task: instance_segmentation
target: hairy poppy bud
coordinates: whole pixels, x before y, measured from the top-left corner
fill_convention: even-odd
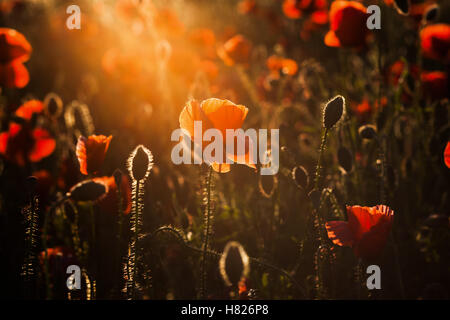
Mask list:
[[[394,0],[394,6],[398,13],[402,15],[409,15],[410,11],[411,4],[410,0]]]
[[[436,4],[434,4],[427,7],[423,15],[422,22],[424,24],[432,22],[434,22],[438,19],[439,15],[439,6]]]
[[[46,96],[43,103],[44,105],[44,109],[47,115],[51,118],[55,119],[59,117],[62,113],[63,109],[63,103],[62,99],[56,94],[54,93],[50,93],[46,95]]]
[[[153,166],[153,156],[150,150],[142,145],[138,145],[133,151],[130,155],[128,159],[128,170],[131,176],[135,180],[145,180],[148,176]]]
[[[339,147],[337,155],[339,164],[346,172],[350,172],[351,171],[353,162],[352,155],[349,150],[345,147]]]
[[[343,114],[345,105],[345,100],[343,96],[339,95],[328,101],[324,108],[323,120],[323,124],[325,128],[330,129],[340,120]]]
[[[358,130],[359,135],[364,139],[372,139],[376,138],[377,134],[377,131],[375,126],[371,125],[362,125]]]
[[[86,180],[79,183],[72,187],[67,195],[75,201],[93,201],[97,200],[105,194],[107,190],[106,186],[102,183],[91,180]]]
[[[237,286],[248,274],[250,269],[249,262],[249,258],[242,245],[236,241],[228,242],[220,259],[219,264],[219,268],[223,279],[227,286]]]
[[[302,166],[297,166],[293,168],[292,173],[292,177],[294,181],[299,188],[306,189],[309,183],[309,175],[306,169]]]

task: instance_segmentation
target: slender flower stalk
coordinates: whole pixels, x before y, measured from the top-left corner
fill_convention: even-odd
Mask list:
[[[212,178],[213,172],[212,166],[210,166],[208,172],[205,189],[205,204],[204,221],[205,225],[204,225],[203,248],[201,266],[201,280],[200,295],[201,299],[205,299],[207,294],[206,288],[207,270],[207,254],[209,247],[210,238],[212,235],[211,226],[213,217],[212,202],[211,200],[212,196]]]
[[[136,279],[137,272],[139,267],[140,255],[137,251],[137,244],[142,228],[142,217],[144,206],[143,200],[144,194],[144,184],[153,166],[153,156],[150,150],[142,145],[139,145],[133,150],[128,159],[128,168],[129,174],[132,180],[132,197],[133,199],[131,215],[131,230],[132,234],[129,246],[127,262],[125,268],[126,287],[127,299],[134,299],[137,297],[138,285]]]

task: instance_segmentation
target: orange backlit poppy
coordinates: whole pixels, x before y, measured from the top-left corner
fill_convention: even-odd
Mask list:
[[[118,202],[117,186],[114,177],[100,177],[92,179],[96,182],[99,182],[104,184],[107,188],[106,195],[100,199],[99,198],[98,204],[103,212],[109,212],[113,214],[117,213],[119,208],[118,206],[119,200]],[[122,179],[120,188],[121,192],[122,204],[123,214],[129,214],[131,210],[132,198],[129,179],[126,175],[121,175]]]
[[[218,55],[226,64],[230,66],[236,64],[244,64],[248,62],[251,50],[251,45],[249,41],[245,37],[241,35],[236,35],[228,40],[218,51]]]
[[[446,147],[444,151],[444,161],[447,167],[450,168],[450,141],[448,141]]]
[[[327,46],[336,47],[361,47],[365,45],[369,30],[366,25],[367,16],[366,7],[360,3],[355,1],[333,1],[329,14],[330,24],[330,30],[326,35],[324,41]]]
[[[450,62],[450,25],[446,24],[435,24],[423,28],[420,34],[422,51],[424,56],[431,59],[439,60],[445,62]]]
[[[27,68],[22,64],[29,59],[32,50],[31,46],[24,36],[16,30],[8,28],[0,28],[0,85],[1,85],[11,88],[21,88],[27,85],[29,81],[29,74]]]
[[[347,206],[347,211],[348,221],[330,221],[326,223],[326,227],[329,239],[335,244],[341,246],[347,246],[352,247],[356,256],[368,260],[372,260],[378,257],[381,253],[385,245],[393,222],[394,212],[388,207],[384,205],[378,205],[373,207]]]
[[[213,128],[220,130],[222,134],[224,145],[228,143],[235,143],[238,141],[226,141],[226,129],[237,129],[241,128],[249,109],[242,105],[237,105],[228,100],[223,100],[215,98],[211,98],[201,102],[201,105],[195,99],[188,102],[179,115],[180,128],[187,130],[192,138],[194,137],[194,121],[202,121],[202,133],[208,129]],[[245,141],[246,149],[246,154],[241,156],[236,154],[225,156],[236,162],[245,164],[255,169],[254,161],[250,157],[251,145],[249,140]],[[213,163],[212,166],[215,171],[223,173],[230,171],[230,164],[224,163],[221,164]],[[237,150],[236,144],[234,150]]]
[[[436,71],[431,72],[422,72],[421,77],[422,84],[424,93],[424,95],[432,99],[438,100],[448,97],[448,78],[446,72]]]
[[[298,67],[297,63],[293,60],[280,57],[273,55],[268,58],[266,63],[269,70],[273,73],[277,75],[281,72],[284,74],[289,75],[294,75],[298,72]]]
[[[87,138],[83,136],[79,137],[76,148],[76,154],[79,161],[80,167],[80,172],[85,175],[97,173],[102,165],[111,140],[112,136],[107,137],[103,135],[92,135]]]

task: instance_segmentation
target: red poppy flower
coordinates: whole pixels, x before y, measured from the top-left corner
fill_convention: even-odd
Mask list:
[[[301,1],[297,0],[286,0],[283,2],[282,9],[285,16],[291,19],[299,19],[302,15],[302,11],[305,7],[306,2],[308,6],[311,1],[312,0],[305,0]]]
[[[235,63],[239,64],[243,64],[247,63],[250,55],[251,49],[251,45],[249,41],[245,37],[241,35],[236,35],[227,41],[218,51],[219,55],[225,63],[230,66],[235,64]]]
[[[43,103],[41,101],[37,100],[29,100],[22,105],[15,111],[15,115],[22,118],[27,120],[31,120],[34,113],[41,113],[44,109]]]
[[[448,96],[448,78],[446,72],[436,71],[431,72],[422,72],[421,79],[424,91],[424,95],[433,99],[437,100],[445,98]]]
[[[202,121],[202,136],[205,131],[211,128],[219,129],[222,134],[224,145],[228,143],[235,143],[234,150],[237,151],[237,138],[231,142],[226,140],[226,129],[237,129],[241,128],[249,110],[244,105],[237,105],[228,100],[223,100],[215,98],[210,98],[199,103],[195,100],[190,100],[181,112],[179,117],[180,127],[188,132],[191,138],[194,137],[194,121]],[[255,168],[255,161],[251,159],[252,149],[251,140],[246,140],[245,143],[246,150],[244,155],[234,154],[224,154],[224,158],[227,157],[235,162],[245,164],[250,167]],[[211,164],[215,171],[223,173],[230,171],[230,165],[224,162],[220,164],[216,163]]]
[[[80,172],[85,175],[97,173],[102,165],[111,140],[112,136],[107,137],[103,135],[92,135],[87,138],[83,136],[79,137],[76,148],[76,154],[79,161],[80,167]]]
[[[0,85],[12,88],[22,88],[29,82],[29,75],[27,70],[23,64],[25,62],[29,59],[32,50],[31,46],[24,36],[16,30],[7,28],[0,28]]]
[[[446,62],[450,62],[450,25],[446,24],[435,24],[423,28],[420,34],[422,51],[424,56],[428,58],[442,61]]]
[[[118,211],[118,207],[117,186],[114,177],[109,177],[100,177],[92,179],[96,182],[99,182],[104,184],[107,188],[106,195],[99,200],[98,203],[102,211],[111,213],[116,214]],[[131,210],[132,198],[129,179],[126,175],[122,175],[122,179],[120,188],[121,192],[123,214],[129,214]]]
[[[444,161],[447,167],[450,168],[450,141],[449,141],[446,146],[445,150],[444,151]]]
[[[373,207],[347,206],[347,211],[348,221],[330,221],[326,223],[326,227],[329,239],[335,244],[342,246],[347,246],[352,247],[356,256],[368,260],[376,259],[380,254],[386,243],[393,222],[394,212],[388,207],[384,205],[378,205]]]
[[[360,3],[355,1],[333,1],[329,14],[330,24],[330,30],[326,35],[324,41],[327,46],[336,47],[360,47],[365,45],[369,30],[366,25],[367,15],[366,7]]]
[[[280,57],[273,55],[268,58],[266,64],[269,69],[274,75],[278,76],[280,71],[281,73],[288,75],[295,75],[298,69],[298,67],[297,63],[293,60]]]
[[[40,128],[33,129],[29,127],[29,124],[20,124],[12,123],[9,128],[9,131],[0,133],[0,153],[7,159],[14,162],[20,166],[24,166],[28,160],[32,162],[38,162],[44,158],[52,154],[56,145],[55,141],[47,130]]]

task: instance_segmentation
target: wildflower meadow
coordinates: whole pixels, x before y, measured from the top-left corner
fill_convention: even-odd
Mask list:
[[[449,108],[450,36],[450,0],[151,0],[0,0],[0,271],[2,299],[37,300],[407,300],[450,299],[450,133]],[[268,312],[266,307],[256,305],[254,311]]]

